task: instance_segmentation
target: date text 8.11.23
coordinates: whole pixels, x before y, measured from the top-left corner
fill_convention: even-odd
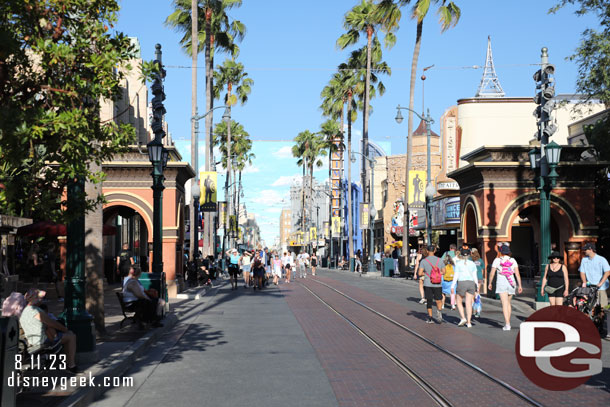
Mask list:
[[[22,355],[17,354],[15,357],[15,370],[21,370],[24,366],[24,364],[29,366],[30,369],[37,370],[65,370],[67,366],[66,365],[66,354],[50,354],[45,357],[41,357],[41,355],[32,355],[24,360],[22,360]]]

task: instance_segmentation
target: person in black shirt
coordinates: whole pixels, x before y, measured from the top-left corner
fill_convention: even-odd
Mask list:
[[[122,283],[123,278],[127,276],[129,272],[130,267],[134,264],[133,255],[129,248],[128,243],[124,243],[123,248],[119,253],[116,259],[117,271],[120,277]]]

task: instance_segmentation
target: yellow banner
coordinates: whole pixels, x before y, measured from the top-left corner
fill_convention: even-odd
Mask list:
[[[225,202],[218,202],[219,225],[220,228],[224,228],[227,219],[226,218],[226,213],[227,215],[226,209],[227,203]]]
[[[369,216],[370,218],[369,209],[369,204],[367,203],[361,203],[360,206],[360,229],[369,229]]]
[[[201,211],[208,212],[212,212],[216,210],[217,194],[217,172],[200,172],[200,203]]]
[[[409,173],[409,191],[408,202],[410,207],[419,208],[425,208],[425,201],[426,175],[426,171],[415,171],[411,170]]]
[[[337,217],[332,217],[332,236],[335,237],[339,237],[341,233],[341,217]]]
[[[310,241],[317,241],[317,228],[315,227],[311,227],[310,230]]]
[[[329,237],[329,224],[326,220],[324,223],[324,237],[327,238]]]

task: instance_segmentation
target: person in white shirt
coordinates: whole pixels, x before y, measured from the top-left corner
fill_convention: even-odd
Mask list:
[[[468,258],[471,254],[471,250],[462,248],[460,252],[454,259],[454,274],[451,289],[451,294],[457,293],[457,306],[461,319],[457,326],[465,325],[471,329],[472,307],[475,293],[478,292],[478,287],[477,268],[473,261]],[[465,297],[466,305],[466,315],[464,315],[464,307],[462,302]]]
[[[301,257],[300,277],[302,278],[306,278],[307,272],[307,268],[309,260],[309,255],[306,251],[300,255]]]
[[[286,275],[285,283],[290,283],[292,264],[292,257],[290,253],[285,252],[283,257],[282,260],[283,267],[285,271]]]
[[[496,284],[496,293],[500,295],[505,323],[503,330],[507,331],[511,330],[510,320],[511,312],[511,300],[513,295],[522,293],[522,285],[518,265],[515,259],[510,256],[511,251],[508,245],[499,246],[500,256],[493,261],[489,280],[488,290],[492,290],[492,284],[496,271],[498,274]]]

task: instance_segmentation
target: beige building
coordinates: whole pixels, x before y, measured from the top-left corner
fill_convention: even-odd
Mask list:
[[[292,225],[291,218],[292,212],[290,208],[285,208],[281,210],[280,221],[280,246],[282,247],[282,251],[286,250],[292,231]]]

